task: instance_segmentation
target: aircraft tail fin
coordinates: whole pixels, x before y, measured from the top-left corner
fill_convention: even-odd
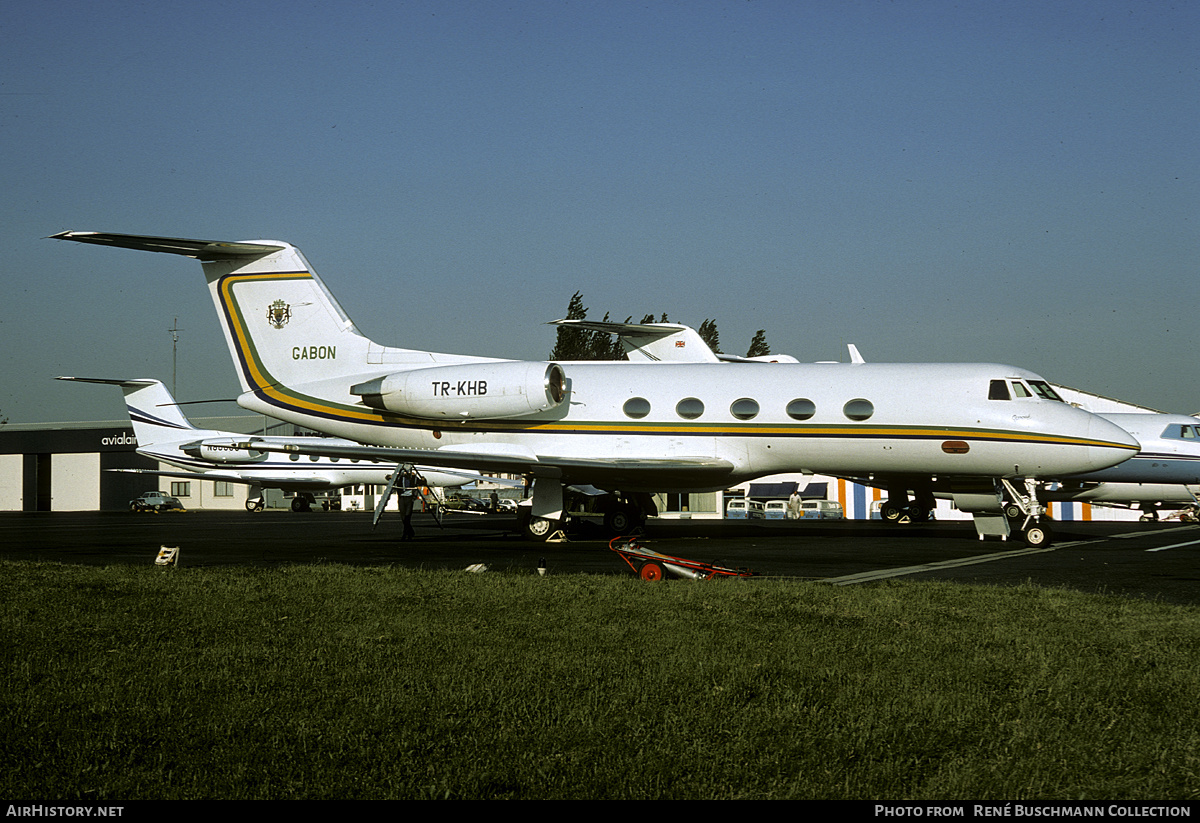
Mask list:
[[[139,447],[150,447],[157,443],[180,440],[188,434],[198,431],[183,414],[170,392],[161,381],[150,379],[115,379],[60,377],[59,380],[116,385],[122,389],[130,418]]]
[[[361,334],[297,248],[287,243],[267,240],[227,242],[133,235],[67,231],[51,236],[56,239],[186,256],[200,261],[244,392],[258,392],[278,386],[340,378],[349,386],[350,380],[368,370],[373,344]]]
[[[286,406],[288,389],[306,384],[322,399],[362,409],[360,398],[349,393],[349,387],[391,371],[448,363],[477,362],[493,358],[465,357],[381,346],[363,336],[299,250],[289,243],[267,240],[226,242],[92,232],[65,231],[50,238],[186,256],[200,261],[244,392]]]

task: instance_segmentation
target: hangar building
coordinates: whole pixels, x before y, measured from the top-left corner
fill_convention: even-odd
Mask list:
[[[147,491],[160,490],[179,498],[187,509],[244,507],[249,486],[242,484],[125,473],[110,470],[132,468],[159,470],[158,462],[136,453],[137,441],[128,419],[117,421],[0,425],[0,511],[126,511],[130,501]],[[194,425],[248,434],[293,435],[295,426],[258,415],[194,419]],[[281,491],[267,490],[267,506],[286,506]]]

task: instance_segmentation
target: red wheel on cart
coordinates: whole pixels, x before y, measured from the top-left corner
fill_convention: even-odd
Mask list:
[[[642,580],[653,581],[658,581],[663,579],[665,575],[663,567],[659,564],[655,562],[647,562],[640,567],[639,576]]]

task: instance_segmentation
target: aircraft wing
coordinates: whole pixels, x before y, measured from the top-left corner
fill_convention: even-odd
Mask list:
[[[106,471],[178,478],[193,480],[223,481],[274,488],[290,491],[318,491],[339,487],[330,483],[329,478],[288,475],[273,476],[264,474],[246,475],[232,471],[217,469],[199,472],[156,470],[133,468],[113,468]]]
[[[250,437],[237,446],[262,451],[311,454],[322,456],[366,459],[423,466],[465,469],[482,472],[496,472],[558,479],[567,484],[585,484],[608,488],[657,490],[670,488],[681,482],[691,485],[710,483],[715,487],[720,487],[736,467],[729,461],[713,457],[639,458],[594,458],[560,457],[510,451],[468,451],[455,448],[429,449],[392,448],[361,445],[296,444],[273,444]]]

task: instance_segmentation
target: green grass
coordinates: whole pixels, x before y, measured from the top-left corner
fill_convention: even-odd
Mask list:
[[[767,579],[649,584],[625,577],[482,574],[329,566],[240,569],[93,568],[4,562],[0,566],[2,796],[33,799],[316,798],[734,798],[1195,800],[1200,797],[1200,612],[1194,608],[1032,587],[1002,589],[935,583],[889,583],[857,588]]]

